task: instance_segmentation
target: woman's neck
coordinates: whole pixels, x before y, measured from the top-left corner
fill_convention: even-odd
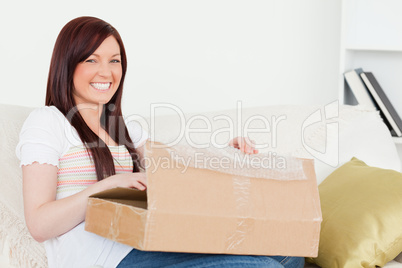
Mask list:
[[[97,104],[84,103],[86,104],[81,104],[77,105],[78,110],[88,127],[106,144],[110,146],[116,146],[118,145],[109,135],[106,130],[105,130],[101,127],[100,120],[102,113],[103,108],[103,104],[95,105]]]
[[[103,108],[103,104],[96,105],[96,104],[85,103],[83,104],[78,104],[77,107],[80,114],[84,120],[87,125],[96,133],[99,133],[100,124],[100,120],[102,113]],[[99,131],[94,131],[97,129]]]

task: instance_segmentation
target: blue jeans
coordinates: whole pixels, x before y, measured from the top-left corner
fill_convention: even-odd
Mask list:
[[[198,268],[202,267],[215,268],[227,267],[240,268],[262,267],[277,268],[302,268],[304,265],[304,257],[263,256],[234,255],[212,254],[179,253],[141,251],[133,249],[120,263],[116,268],[127,268],[142,267],[151,268],[156,267],[183,268],[191,267]]]

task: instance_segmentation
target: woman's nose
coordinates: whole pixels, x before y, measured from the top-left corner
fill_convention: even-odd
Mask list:
[[[108,63],[101,63],[98,70],[98,75],[103,77],[107,77],[111,76],[111,69]]]

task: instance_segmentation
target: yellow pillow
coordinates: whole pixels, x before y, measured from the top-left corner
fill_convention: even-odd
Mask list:
[[[323,220],[321,227],[318,258],[308,258],[307,261],[313,262],[322,267],[338,267],[351,268],[383,266],[397,256],[402,250],[402,174],[393,170],[387,170],[368,166],[362,161],[352,157],[352,160],[340,167],[327,177],[319,186],[319,190]]]

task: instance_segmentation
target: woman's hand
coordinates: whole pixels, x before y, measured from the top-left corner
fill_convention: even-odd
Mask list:
[[[237,149],[240,149],[243,153],[250,154],[257,154],[259,150],[255,149],[255,145],[254,141],[249,139],[246,137],[236,137],[229,142],[229,146],[231,146]]]
[[[146,190],[147,182],[146,172],[137,172],[135,173],[129,173],[117,174],[104,179],[108,184],[108,188],[120,187],[131,188],[135,188],[139,190]]]

